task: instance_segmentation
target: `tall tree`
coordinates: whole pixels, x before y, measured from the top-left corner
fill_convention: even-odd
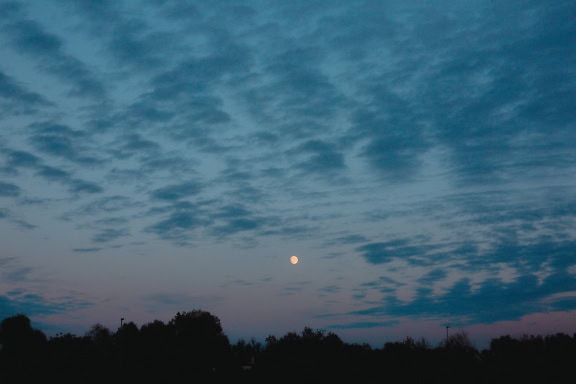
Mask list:
[[[212,376],[224,374],[232,360],[231,346],[228,338],[223,331],[219,318],[206,311],[200,310],[194,310],[189,312],[178,312],[168,325],[172,331],[174,360],[179,365],[175,368],[179,371],[183,370],[202,376]]]
[[[13,316],[5,318],[0,324],[0,344],[2,348],[0,356],[0,366],[4,375],[23,380],[32,378],[42,370],[46,362],[47,354],[47,337],[40,331],[32,328],[30,319],[25,315],[21,314],[17,314]]]

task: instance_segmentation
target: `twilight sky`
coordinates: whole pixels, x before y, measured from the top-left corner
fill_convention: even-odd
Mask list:
[[[62,331],[82,335],[98,322],[116,331],[122,318],[140,326],[158,319],[167,323],[177,313],[201,308],[217,316],[231,341],[303,331],[304,326],[334,332],[347,342],[365,342],[380,347],[384,342],[423,337],[433,344],[442,340],[449,324],[451,332],[464,331],[479,348],[498,336],[576,332],[576,11],[573,1],[159,1],[31,1],[0,1],[0,319],[23,312],[48,336]],[[290,255],[298,255],[300,263],[290,264]]]

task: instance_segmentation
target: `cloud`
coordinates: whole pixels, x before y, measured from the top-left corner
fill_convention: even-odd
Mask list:
[[[0,197],[16,197],[20,195],[21,191],[19,187],[13,184],[2,182],[0,180]]]
[[[103,191],[103,187],[95,182],[75,178],[72,173],[62,168],[46,165],[46,160],[27,151],[20,150],[6,149],[6,164],[4,168],[7,173],[15,175],[19,175],[23,170],[33,170],[35,175],[39,176],[46,180],[58,183],[67,187],[68,191],[74,195],[99,193]],[[44,141],[45,138],[35,138],[32,142],[38,142],[40,147],[44,148],[43,152],[86,165],[91,165],[99,160],[83,157],[77,153],[78,148],[72,148],[67,145],[65,139],[63,144],[60,136],[55,136],[50,140]],[[10,194],[14,197],[19,196],[21,192],[21,188],[14,184],[3,182],[0,194]],[[54,145],[50,145],[51,141],[54,140]],[[63,127],[65,133],[67,128]]]
[[[359,234],[351,234],[349,235],[341,236],[327,242],[326,243],[327,247],[329,245],[335,246],[336,245],[346,245],[350,244],[367,243],[368,239],[363,235]]]
[[[72,250],[73,252],[82,253],[87,253],[98,252],[102,250],[102,248],[98,247],[92,247],[88,248],[75,248]]]
[[[48,180],[66,183],[70,182],[72,178],[70,173],[64,170],[49,166],[39,166],[38,169],[37,174],[42,177]]]
[[[463,278],[453,283],[442,295],[432,291],[436,283],[446,284],[447,270],[436,268],[417,280],[420,285],[414,298],[406,300],[399,300],[396,290],[381,291],[384,295],[383,300],[385,304],[381,306],[372,306],[368,303],[368,308],[353,313],[368,316],[375,316],[387,314],[393,316],[406,316],[414,318],[423,318],[433,316],[450,318],[451,324],[463,326],[479,323],[487,324],[507,320],[517,320],[534,312],[544,312],[550,309],[566,311],[573,300],[562,297],[552,298],[560,292],[568,294],[574,292],[573,287],[576,276],[572,273],[568,273],[568,268],[573,268],[576,262],[568,255],[573,254],[573,244],[571,240],[563,245],[553,244],[542,246],[527,245],[516,250],[507,247],[484,255],[478,255],[488,266],[494,263],[506,263],[517,268],[519,274],[508,282],[498,278],[488,278],[480,282],[472,283],[471,278]],[[542,280],[536,275],[542,272],[551,262],[555,265]],[[364,285],[365,288],[378,288],[380,284]],[[379,245],[376,253],[382,258]]]
[[[85,155],[85,153],[90,153],[90,148],[94,145],[90,141],[89,137],[86,132],[78,130],[74,130],[65,125],[49,122],[32,124],[31,127],[36,133],[29,138],[30,142],[37,151],[59,158],[85,165],[95,165],[101,163],[102,160],[95,157]]]
[[[62,298],[59,300],[50,300],[40,295],[27,293],[19,291],[12,291],[4,295],[0,295],[0,318],[5,318],[23,313],[32,318],[37,318],[48,315],[53,315],[67,313],[79,309],[90,307],[92,303],[76,300],[69,298]],[[53,328],[46,324],[38,323],[44,329]]]
[[[27,221],[20,218],[16,215],[10,210],[5,208],[0,208],[0,219],[2,219],[6,220],[20,228],[25,229],[32,229],[37,228],[37,226],[28,222]]]
[[[0,89],[1,111],[5,114],[17,115],[22,114],[31,114],[37,112],[40,108],[51,106],[53,105],[41,95],[35,92],[27,90],[11,77],[0,71]]]
[[[166,312],[181,312],[183,308],[205,308],[221,301],[222,297],[207,295],[191,295],[174,292],[162,292],[144,296],[141,298],[145,303],[147,308],[153,313]]]
[[[418,280],[419,283],[423,285],[427,285],[429,286],[439,281],[443,280],[447,277],[447,273],[445,269],[437,269],[431,270],[430,272],[426,273],[426,275],[419,279]]]
[[[154,199],[168,201],[179,200],[187,197],[194,196],[200,193],[203,188],[202,184],[193,180],[188,182],[182,183],[168,186],[157,189],[151,192],[150,196]]]
[[[64,45],[58,36],[45,30],[41,24],[33,20],[27,19],[24,14],[24,10],[12,3],[4,4],[2,11],[7,16],[0,26],[0,30],[7,37],[11,47],[21,53],[36,61],[37,67],[46,72],[53,75],[71,87],[71,94],[75,96],[84,96],[102,98],[105,94],[104,87],[82,61],[64,52]]]
[[[351,126],[348,136],[356,142],[359,147],[359,156],[366,159],[370,166],[382,173],[386,177],[401,181],[410,179],[417,175],[422,165],[422,156],[432,146],[427,133],[421,123],[417,120],[419,111],[410,105],[413,101],[404,100],[389,89],[390,85],[383,80],[381,84],[377,81],[368,87],[367,91],[371,100],[369,106],[356,109],[351,117]]]
[[[369,243],[356,248],[356,251],[360,253],[370,264],[382,264],[390,262],[397,258],[408,262],[412,264],[430,264],[425,260],[432,254],[438,255],[435,249],[441,248],[441,244],[435,244],[431,243],[417,244],[421,242],[418,238],[406,239],[397,239],[389,241]],[[436,263],[442,259],[439,257],[434,257]]]
[[[112,228],[107,228],[97,233],[92,237],[92,241],[96,243],[101,243],[110,242],[129,235],[128,229],[124,228],[118,228],[120,229]]]
[[[69,297],[48,298],[41,292],[37,292],[34,286],[45,284],[47,281],[37,277],[38,271],[34,267],[20,265],[18,258],[0,258],[0,275],[2,284],[9,283],[10,289],[6,289],[0,297],[0,318],[6,318],[18,314],[25,314],[33,318],[46,315],[61,314],[73,310],[90,306],[89,302],[79,299],[73,299]]]
[[[164,239],[175,241],[179,244],[186,243],[192,238],[192,230],[203,227],[209,223],[203,204],[199,203],[195,204],[187,202],[176,202],[169,206],[158,209],[151,210],[148,214],[152,216],[162,215],[161,219],[150,225],[145,228],[145,232],[155,233]]]
[[[39,158],[30,152],[18,150],[8,151],[7,162],[7,166],[10,168],[33,168],[37,167],[40,162]]]
[[[104,191],[103,187],[93,182],[77,179],[70,181],[70,186],[69,190],[74,194],[91,194],[100,193]]]
[[[357,321],[359,322],[351,322],[343,324],[329,324],[326,328],[335,329],[368,329],[375,328],[388,327],[393,326],[399,324],[399,320],[392,320],[388,321],[375,321],[371,322],[369,321],[363,322]]]
[[[139,155],[143,156],[146,154],[149,156],[155,155],[156,156],[160,155],[161,151],[161,146],[157,142],[147,139],[136,133],[132,133],[120,138],[120,142],[124,142],[118,149],[114,148],[115,157],[119,159],[124,159],[133,156]]]
[[[224,221],[224,225],[216,224],[213,228],[213,232],[219,235],[228,235],[244,231],[253,231],[259,229],[267,223],[266,219],[262,217],[259,217],[241,205],[228,205],[230,206],[219,207],[211,216],[211,218],[219,223]]]
[[[155,23],[158,19],[147,19],[146,15],[147,11],[156,12],[154,7],[162,4],[133,4],[102,1],[97,3],[83,2],[74,3],[72,9],[76,11],[75,15],[82,24],[83,29],[89,39],[99,41],[106,53],[113,59],[111,64],[120,69],[124,75],[128,75],[141,72],[148,72],[166,65],[167,59],[183,48],[176,33],[171,33],[166,30],[158,30]]]
[[[128,210],[132,208],[142,207],[143,205],[126,196],[116,195],[110,195],[108,196],[101,197],[80,206],[64,215],[65,220],[87,217],[98,217],[103,214],[114,213],[120,213],[121,211]]]
[[[336,148],[328,143],[318,140],[311,140],[304,143],[298,148],[298,152],[307,155],[307,159],[297,164],[296,167],[301,169],[304,173],[314,173],[329,176],[335,174],[337,175],[345,169],[344,155]]]

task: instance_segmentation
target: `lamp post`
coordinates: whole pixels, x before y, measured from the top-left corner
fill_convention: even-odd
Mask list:
[[[120,325],[122,328],[124,319],[123,317],[119,320],[121,321],[121,325]]]
[[[448,340],[449,335],[448,330],[450,326],[448,326],[450,325],[446,326],[446,339]]]

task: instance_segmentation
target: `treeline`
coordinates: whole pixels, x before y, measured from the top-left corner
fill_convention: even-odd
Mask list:
[[[138,327],[134,322],[123,323],[115,333],[100,324],[94,324],[82,337],[68,333],[48,338],[44,333],[32,327],[29,318],[23,314],[6,317],[0,324],[0,383],[26,383],[35,380],[56,380],[61,383],[91,383],[114,382],[130,383],[156,381],[162,382],[179,381],[205,383],[228,381],[239,383],[258,383],[294,380],[305,381],[352,380],[356,382],[434,383],[501,383],[522,382],[559,383],[573,377],[573,367],[576,362],[576,335],[571,336],[561,333],[544,336],[527,335],[520,338],[513,338],[507,335],[492,340],[488,349],[478,351],[463,332],[452,334],[435,347],[424,339],[416,340],[409,338],[401,342],[388,342],[378,349],[366,344],[345,343],[334,333],[305,327],[301,333],[290,332],[281,337],[269,336],[263,344],[252,339],[230,343],[217,317],[206,311],[194,310],[177,314],[167,323],[157,320]]]

